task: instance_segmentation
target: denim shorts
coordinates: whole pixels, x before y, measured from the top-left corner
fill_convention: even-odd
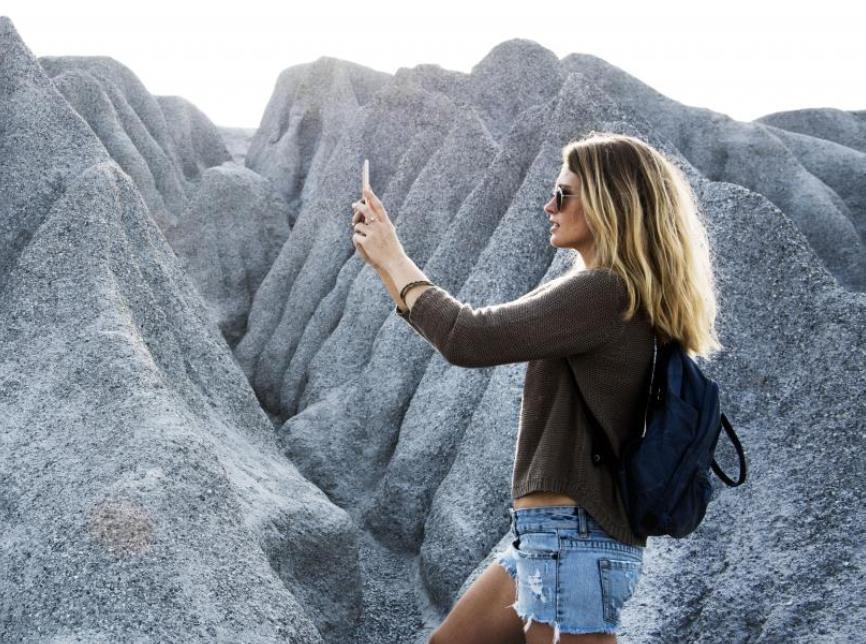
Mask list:
[[[620,613],[623,606],[632,595],[641,573],[644,548],[624,543],[612,537],[581,506],[565,505],[510,509],[512,544],[496,556],[496,561],[502,565],[516,582],[516,602],[511,605],[525,624],[524,631],[528,631],[533,620],[553,625],[554,630],[553,643],[559,642],[560,633],[615,633],[620,621]]]

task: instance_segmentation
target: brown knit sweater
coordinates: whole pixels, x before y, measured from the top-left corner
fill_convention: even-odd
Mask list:
[[[628,322],[621,320],[627,303],[624,281],[613,271],[602,267],[567,273],[510,302],[477,308],[462,303],[438,286],[429,287],[418,296],[409,312],[395,311],[440,352],[449,363],[470,369],[527,361],[512,479],[513,500],[533,491],[544,490],[570,495],[616,539],[633,545],[646,546],[646,539],[639,539],[630,528],[615,480],[607,466],[593,464],[590,457],[591,438],[586,410],[577,389],[608,436],[618,457],[625,437],[642,428],[653,351],[652,329],[642,309]]]

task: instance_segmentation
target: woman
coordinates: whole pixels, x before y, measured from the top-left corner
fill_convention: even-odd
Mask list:
[[[707,236],[693,191],[682,172],[655,149],[639,139],[626,135],[595,132],[562,148],[562,167],[545,211],[551,222],[550,244],[578,251],[584,263],[511,302],[477,309],[459,301],[429,280],[404,252],[385,208],[372,191],[364,191],[365,201],[353,203],[353,246],[379,273],[396,304],[395,311],[451,363],[468,368],[527,361],[512,484],[512,545],[492,562],[461,597],[429,640],[436,643],[615,642],[622,607],[632,595],[640,575],[646,541],[632,532],[611,469],[592,458],[592,422],[603,432],[616,457],[628,434],[642,427],[654,348],[653,337],[661,344],[676,338],[690,355],[708,355],[721,348],[714,331],[716,300]]]

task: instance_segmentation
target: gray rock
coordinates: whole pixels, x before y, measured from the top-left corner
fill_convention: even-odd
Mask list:
[[[218,128],[201,111],[180,96],[152,96],[133,72],[109,56],[44,56],[37,60],[69,103],[97,135],[112,159],[131,177],[144,198],[149,211],[209,305],[210,313],[232,347],[244,332],[252,296],[270,266],[277,249],[288,236],[289,208],[267,179],[234,163]]]
[[[250,144],[245,161],[247,166],[273,181],[276,188],[294,211],[299,211],[307,199],[321,189],[316,180],[320,179],[343,131],[355,127],[359,107],[369,102],[373,94],[390,79],[390,75],[328,57],[320,57],[316,61],[284,70],[278,77],[274,91],[266,107],[259,127]],[[356,185],[360,192],[360,171],[355,171]]]
[[[187,189],[180,160],[163,113],[158,103],[129,69],[108,57],[50,56],[38,58],[38,62],[52,79],[54,85],[104,144],[109,154],[135,182],[157,224],[162,227],[168,223],[175,223],[175,213],[184,207],[187,196]]]
[[[190,200],[177,225],[166,227],[165,235],[178,257],[183,270],[195,283],[197,289],[208,303],[210,311],[230,347],[234,347],[246,331],[247,317],[253,297],[289,234],[289,219],[288,206],[271,185],[269,180],[246,168],[231,162],[204,170],[198,190]]]
[[[322,642],[343,638],[360,608],[361,596],[346,580],[358,580],[357,533],[347,514],[304,478],[277,452],[271,425],[199,296],[149,214],[140,192],[50,80],[6,18],[0,16],[0,159],[0,219],[3,223],[0,313],[0,531],[0,642],[201,640]]]
[[[771,113],[756,119],[754,121],[814,138],[835,142],[840,145],[866,153],[866,110],[858,111],[847,111],[831,108],[805,108],[803,109]]]
[[[817,180],[830,189],[828,195],[834,204],[834,208],[828,212],[828,217],[835,219],[841,228],[846,229],[853,224],[856,239],[866,240],[866,151],[829,140],[815,137],[767,125],[768,130],[796,157],[798,162],[810,173],[813,181]],[[813,250],[821,254],[830,240],[818,235],[818,244],[813,244]],[[845,246],[849,253],[856,253],[856,247]],[[821,218],[812,226],[819,229]]]
[[[228,150],[234,162],[245,166],[245,160],[252,138],[257,130],[256,128],[226,127],[218,127],[219,131]]]
[[[162,111],[181,164],[185,179],[196,181],[206,169],[220,165],[232,159],[219,129],[195,106],[184,98],[177,96],[155,96]]]

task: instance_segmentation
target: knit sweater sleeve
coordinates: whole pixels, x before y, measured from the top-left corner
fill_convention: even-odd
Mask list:
[[[509,302],[477,308],[457,300],[441,287],[431,285],[419,295],[408,313],[398,313],[406,320],[452,364],[464,367],[483,367],[584,353],[601,345],[622,328],[621,309],[623,301],[619,277],[609,269],[587,269],[553,281],[547,286]]]

